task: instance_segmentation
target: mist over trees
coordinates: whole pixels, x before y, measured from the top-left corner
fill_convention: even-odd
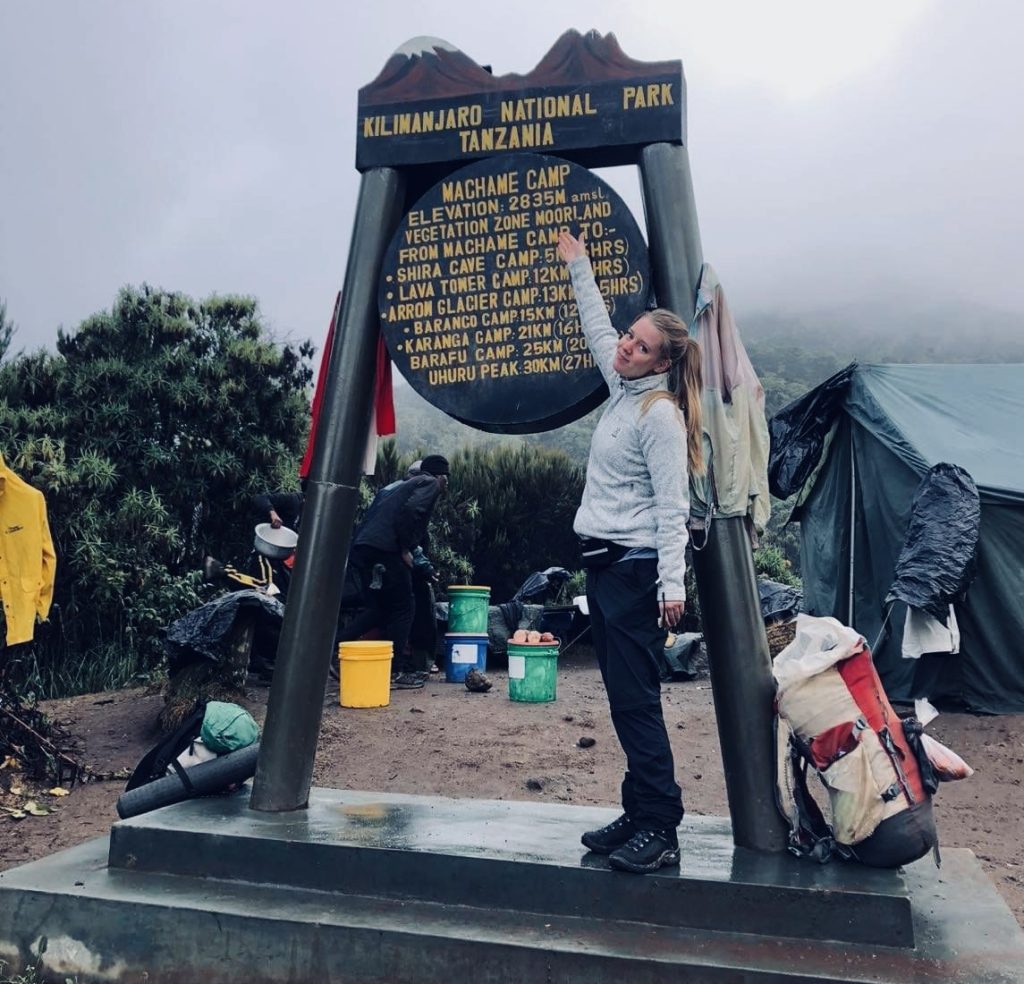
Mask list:
[[[49,622],[37,627],[35,644],[16,656],[21,681],[39,695],[57,695],[115,687],[164,667],[163,631],[170,623],[211,597],[199,574],[204,554],[244,565],[252,548],[251,494],[268,488],[294,489],[308,431],[313,348],[275,341],[251,298],[211,297],[203,301],[144,286],[121,290],[111,310],[86,319],[76,330],[60,333],[56,352],[11,353],[17,327],[0,300],[0,448],[12,469],[45,494],[59,563],[54,605]],[[508,601],[529,573],[555,564],[573,569],[577,558],[571,523],[580,497],[590,440],[601,408],[567,426],[540,435],[508,436],[474,431],[436,410],[399,379],[395,388],[398,436],[381,444],[376,474],[362,483],[363,509],[379,487],[403,475],[410,462],[428,452],[444,453],[452,461],[452,482],[434,514],[428,549],[443,582],[490,584],[494,602]],[[865,304],[864,309],[789,316],[776,312],[740,317],[744,341],[765,390],[769,416],[851,361],[1024,361],[1024,322],[979,304],[921,306],[918,312]],[[791,506],[778,502],[755,560],[759,573],[776,580],[798,582],[799,530],[786,525]]]
[[[769,417],[849,363],[909,363],[1024,362],[1024,316],[1004,311],[984,301],[928,300],[890,290],[880,290],[859,305],[795,311],[754,311],[738,315],[741,336],[765,390],[766,413]],[[410,452],[419,448],[518,446],[522,444],[565,451],[574,461],[585,464],[592,432],[601,411],[600,407],[575,423],[543,434],[517,436],[488,434],[468,428],[438,411],[399,379],[395,392],[400,425],[397,441],[399,452]]]

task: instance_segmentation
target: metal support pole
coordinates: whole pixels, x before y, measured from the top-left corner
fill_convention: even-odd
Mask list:
[[[705,549],[694,552],[694,567],[700,601],[735,846],[773,852],[786,850],[787,829],[775,805],[775,763],[772,702],[774,690],[768,644],[761,615],[751,548],[743,516],[713,519]],[[659,302],[690,322],[695,311],[697,287],[703,260],[689,161],[685,146],[655,143],[642,151],[640,165],[655,290]]]
[[[356,509],[363,461],[371,418],[378,325],[377,283],[384,254],[404,207],[405,178],[395,169],[379,168],[363,174],[334,341],[332,348],[295,561],[250,806],[269,813],[301,809],[307,805],[322,714],[324,694]]]
[[[773,705],[775,691],[767,640],[761,614],[751,547],[744,517],[716,518],[710,525],[707,547],[693,554],[721,748],[735,845],[762,851],[786,851],[788,831],[776,805]]]
[[[640,170],[654,285],[659,304],[672,310],[688,323],[692,320],[696,305],[696,293],[703,262],[701,240],[688,155],[685,146],[661,143],[647,146],[641,153]]]

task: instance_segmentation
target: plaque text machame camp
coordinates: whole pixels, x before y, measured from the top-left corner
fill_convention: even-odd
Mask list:
[[[567,269],[556,254],[559,230],[585,234],[595,275],[614,325],[622,331],[646,309],[650,283],[647,249],[635,220],[616,192],[586,169],[553,156],[517,154],[487,159],[454,172],[424,194],[406,214],[387,251],[379,287],[380,320],[389,351],[403,375],[419,393],[445,412],[479,429],[503,433],[538,432],[572,421],[602,402],[607,392],[583,336]]]

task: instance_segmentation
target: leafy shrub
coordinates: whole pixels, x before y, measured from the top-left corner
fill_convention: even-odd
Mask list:
[[[795,587],[801,586],[801,579],[793,573],[790,562],[786,559],[781,550],[776,546],[761,546],[754,554],[755,570],[756,574],[761,577]]]
[[[572,523],[583,491],[583,471],[563,452],[527,446],[468,447],[448,455],[452,469],[447,491],[435,508],[430,533],[429,555],[440,572],[442,584],[473,582],[490,586],[492,602],[509,601],[531,572],[553,566],[573,567],[578,554]],[[391,440],[379,448],[374,490],[404,475],[409,463],[426,453],[422,449],[400,456]]]
[[[238,559],[252,547],[251,494],[295,481],[295,463],[308,429],[309,343],[296,347],[274,343],[266,334],[253,299],[216,296],[202,302],[146,286],[122,289],[111,311],[90,317],[74,332],[59,334],[56,354],[43,351],[17,357],[0,365],[0,444],[12,469],[45,494],[58,562],[54,609],[49,622],[39,628],[27,676],[43,696],[114,687],[161,662],[161,628],[198,604],[199,570],[204,554]]]

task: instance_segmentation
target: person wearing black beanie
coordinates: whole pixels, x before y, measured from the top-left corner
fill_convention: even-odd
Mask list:
[[[436,477],[447,477],[450,471],[447,459],[440,455],[432,454],[423,458],[420,464],[420,472],[432,475]]]

